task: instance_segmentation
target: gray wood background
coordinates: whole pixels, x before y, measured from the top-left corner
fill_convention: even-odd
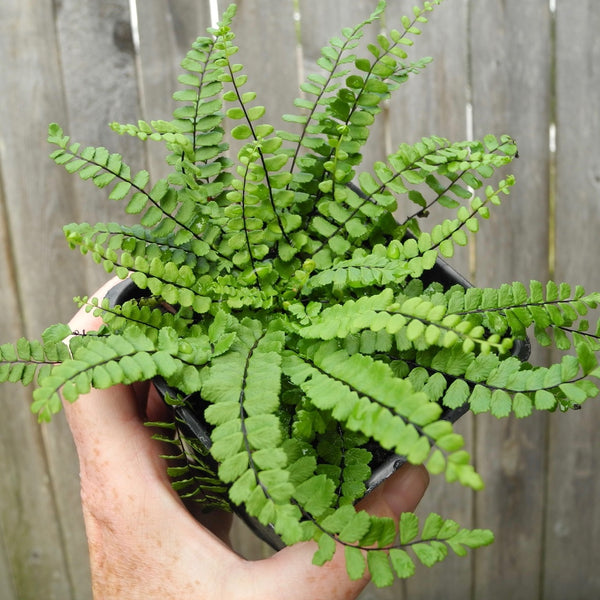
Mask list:
[[[599,290],[600,214],[600,2],[591,0],[501,0],[448,0],[436,10],[413,55],[433,55],[436,62],[394,97],[366,152],[368,160],[379,158],[401,141],[413,142],[424,135],[437,134],[456,139],[488,133],[511,133],[519,142],[521,158],[513,166],[519,185],[483,229],[472,249],[454,262],[479,285],[494,285],[503,281],[556,278]],[[58,120],[75,139],[119,151],[136,167],[148,165],[157,178],[163,171],[160,148],[145,147],[132,139],[113,135],[105,125],[112,120],[131,122],[139,118],[169,118],[179,62],[191,41],[211,24],[210,0],[139,0],[135,29],[129,0],[0,0],[0,246],[0,341],[38,335],[46,325],[72,316],[71,297],[91,292],[105,277],[100,268],[67,249],[60,229],[65,222],[120,219],[121,207],[51,164],[45,142],[47,123]],[[399,598],[592,600],[600,597],[600,444],[600,404],[590,401],[581,412],[536,416],[526,421],[466,418],[460,425],[488,486],[478,495],[434,481],[422,506],[423,512],[432,509],[470,526],[491,527],[497,534],[496,544],[462,559],[451,558],[430,572],[421,567],[416,577],[384,590],[366,589],[362,600]],[[90,598],[86,548],[79,505],[78,472],[71,439],[62,417],[41,428],[29,411],[30,391],[12,385],[0,388],[0,600],[84,600]],[[267,117],[278,123],[278,115],[291,110],[299,81],[310,71],[322,45],[343,26],[355,24],[372,10],[376,0],[241,0],[235,26],[251,84],[271,106]],[[251,558],[263,555],[267,550],[237,526],[238,549]],[[390,0],[386,25],[392,26],[413,7],[411,0]],[[538,351],[535,358],[545,362],[549,357]],[[291,42],[299,32],[297,53]]]

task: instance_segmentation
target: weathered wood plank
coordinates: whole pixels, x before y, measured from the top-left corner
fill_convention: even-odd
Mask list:
[[[492,284],[515,279],[544,278],[548,272],[549,145],[548,140],[551,112],[551,42],[550,15],[547,0],[535,0],[529,3],[496,1],[484,3],[471,2],[471,48],[473,79],[473,113],[475,137],[490,133],[498,135],[508,133],[517,139],[520,157],[504,173],[513,172],[518,180],[513,192],[494,213],[485,229],[488,234],[480,241],[477,258],[481,266],[477,274],[479,283]]]
[[[74,0],[63,0],[59,5],[56,16],[64,90],[69,121],[65,131],[84,145],[105,146],[112,152],[119,152],[134,171],[145,166],[145,149],[134,137],[116,135],[108,126],[111,122],[136,122],[142,113],[138,93],[135,50],[132,34],[128,0],[115,0],[109,3],[81,2]],[[84,181],[64,173],[65,178],[73,179],[74,201],[78,209],[78,214],[70,216],[69,222],[77,219],[91,223],[115,221],[135,222],[135,218],[125,215],[123,203],[109,202],[107,189],[96,189],[91,181]],[[87,258],[83,259],[73,256],[73,260],[82,261],[86,268],[86,279],[79,284],[79,293],[83,295],[94,291],[108,277],[103,269]]]
[[[438,135],[454,141],[467,139],[466,108],[468,78],[467,49],[467,12],[465,2],[441,5],[428,15],[429,23],[421,25],[423,34],[415,39],[414,47],[408,48],[409,60],[413,61],[429,55],[434,59],[421,74],[410,76],[389,102],[389,120],[387,131],[393,151],[400,143],[415,143],[424,136]],[[429,568],[418,565],[416,577],[403,583],[407,598],[436,598],[461,599],[471,596],[471,558],[452,557],[436,567],[435,576],[429,574]],[[418,510],[423,517],[432,511],[455,520],[465,526],[472,526],[473,493],[459,485],[449,485],[441,475],[432,479],[429,489]],[[386,16],[386,27],[401,29],[400,18],[410,10],[410,4],[403,2],[390,4]],[[458,251],[450,262],[469,279],[469,251]],[[468,416],[457,425],[457,430],[464,435],[471,452],[473,420]],[[431,223],[453,216],[448,210],[437,207],[431,211]],[[399,211],[404,215],[412,215],[419,208],[406,200]]]
[[[512,133],[519,143],[521,159],[507,172],[514,172],[519,184],[500,209],[495,209],[489,223],[484,224],[477,240],[477,259],[476,282],[480,285],[497,285],[503,281],[547,279],[549,168],[548,135],[551,111],[551,38],[550,15],[547,0],[527,2],[490,0],[470,3],[471,15],[472,98],[475,138],[490,132],[497,134]],[[489,549],[475,553],[474,596],[492,600],[496,598],[530,599],[540,596],[539,575],[543,553],[543,522],[546,458],[546,415],[537,415],[523,423],[511,418],[501,422],[492,417],[483,416],[476,419],[476,457],[478,469],[485,475],[486,490],[476,495],[476,526],[489,527],[496,533],[496,543]]]
[[[65,130],[85,145],[106,146],[112,152],[119,152],[135,171],[143,166],[143,152],[135,139],[124,136],[117,136],[107,126],[112,121],[129,122],[137,118],[140,112],[136,76],[136,59],[132,35],[128,0],[116,0],[110,3],[79,2],[72,0],[63,0],[56,10],[56,18],[65,101],[69,120]],[[44,429],[50,475],[57,490],[62,490],[57,504],[66,508],[79,505],[79,484],[72,442],[65,421],[61,418]],[[134,221],[124,215],[123,205],[107,200],[107,190],[98,190],[88,181],[82,181],[63,172],[64,179],[72,179],[72,200],[76,203],[77,215],[70,214],[64,209],[65,223],[76,219],[89,222]],[[61,519],[69,525],[64,527],[64,544],[78,574],[78,596],[85,597],[90,594],[86,567],[83,562],[87,547],[80,521],[71,524],[69,510]],[[86,277],[78,283],[78,294],[89,294],[109,277],[99,265],[73,251],[69,264],[84,264]]]
[[[3,583],[3,588],[0,592],[0,600],[19,600],[12,576],[9,554],[4,542],[5,537],[0,528],[0,579]]]
[[[423,137],[434,135],[444,137],[452,141],[460,141],[467,138],[466,112],[468,83],[467,8],[465,3],[445,3],[427,15],[428,23],[419,25],[423,32],[420,36],[414,38],[414,47],[408,48],[410,62],[431,56],[434,60],[419,74],[411,75],[406,83],[402,85],[389,106],[389,123],[387,131],[392,151],[401,143],[415,143]],[[390,3],[386,19],[388,29],[397,28],[402,31],[400,19],[410,8],[408,3]],[[449,262],[468,279],[470,275],[469,249],[457,248],[455,254]],[[454,213],[435,205],[431,211],[431,223],[436,223],[446,218],[452,218]],[[407,200],[398,212],[404,217],[414,215],[421,208]],[[424,189],[425,198],[430,197],[428,190]]]
[[[73,310],[70,299],[84,274],[83,268],[71,264],[71,256],[62,238],[61,227],[66,220],[73,220],[74,208],[70,186],[65,183],[60,172],[47,157],[48,149],[44,142],[48,122],[66,118],[57,41],[54,35],[52,2],[6,2],[0,6],[0,77],[3,99],[0,114],[3,123],[1,153],[6,226],[11,233],[4,264],[14,264],[13,284],[7,272],[3,273],[2,302],[8,309],[1,330],[9,340],[22,335],[37,336],[47,323],[68,318]],[[40,429],[29,409],[29,393],[19,390],[2,389],[2,402],[6,414],[0,426],[4,457],[8,464],[2,475],[2,500],[3,528],[19,598],[86,598],[87,560],[79,548],[85,548],[77,486],[66,484],[66,478],[56,480],[48,473],[48,463],[60,458],[63,473],[77,473],[77,466],[66,430],[58,421],[52,428]],[[49,435],[57,435],[59,452],[48,441]],[[65,539],[81,541],[65,548]]]
[[[172,94],[180,87],[176,79],[181,72],[180,63],[196,38],[206,34],[206,30],[211,24],[211,18],[208,2],[198,2],[194,0],[145,0],[138,3],[137,11],[139,34],[139,79],[141,90],[142,112],[140,116],[146,120],[162,119],[169,120],[177,103],[172,98]],[[163,144],[150,143],[144,144],[147,156],[147,167],[154,181],[166,176],[170,169],[165,161],[166,152]]]
[[[600,46],[597,33],[600,26],[600,4],[591,0],[580,2],[557,2],[556,23],[557,122],[556,185],[556,279],[584,285],[588,291],[600,290],[600,274],[597,267],[600,244],[598,233],[600,226],[600,158],[597,148],[600,131],[600,114],[598,108],[600,93]],[[586,402],[581,411],[556,416],[551,420],[550,437],[549,482],[550,493],[547,502],[544,573],[544,597],[550,600],[564,598],[583,599],[600,597],[600,574],[597,567],[597,558],[600,554],[600,458],[600,405],[597,399]]]
[[[0,401],[3,416],[0,426],[0,454],[3,458],[0,482],[0,579],[3,583],[0,596],[3,600],[32,599],[39,593],[66,594],[67,599],[71,597],[68,583],[52,587],[51,579],[57,574],[65,576],[66,570],[65,558],[60,547],[57,553],[55,547],[59,532],[56,523],[57,516],[50,488],[47,483],[44,454],[41,450],[41,432],[29,409],[30,400],[28,390],[13,386],[4,386],[0,391]],[[2,187],[0,186],[0,282],[0,299],[3,309],[0,313],[0,330],[6,339],[15,339],[24,333],[19,306],[11,244],[6,225],[6,205]],[[27,573],[35,563],[40,563],[35,571]]]

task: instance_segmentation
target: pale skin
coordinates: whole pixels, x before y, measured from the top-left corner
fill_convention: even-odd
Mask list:
[[[356,598],[368,582],[367,578],[352,582],[346,575],[343,550],[338,551],[332,561],[323,567],[313,566],[311,560],[316,547],[313,543],[303,543],[287,548],[266,559],[251,562],[236,554],[229,544],[230,515],[216,513],[196,519],[170,486],[160,444],[151,439],[151,432],[144,424],[145,420],[158,420],[165,410],[151,386],[142,384],[138,386],[119,386],[106,390],[95,390],[65,408],[80,460],[81,496],[90,556],[93,592],[95,600],[242,599],[247,600],[260,599],[313,600],[319,598],[338,600]],[[414,510],[426,490],[429,479],[425,468],[406,465],[359,505],[373,514],[398,518],[402,512]],[[100,320],[81,310],[70,323],[73,330],[90,331],[99,327]],[[101,298],[116,281],[110,281],[94,295]]]

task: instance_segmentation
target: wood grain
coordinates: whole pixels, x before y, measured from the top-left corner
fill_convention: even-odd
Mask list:
[[[429,22],[422,25],[423,33],[415,38],[415,46],[408,49],[410,62],[429,56],[434,59],[421,74],[409,77],[389,102],[387,132],[392,152],[401,143],[414,143],[427,136],[438,135],[453,141],[467,139],[466,107],[468,82],[467,7],[465,3],[442,5],[428,15]],[[402,587],[406,598],[442,598],[459,600],[470,597],[472,560],[451,557],[431,571],[420,564],[415,577],[391,587]],[[441,475],[433,478],[418,511],[424,517],[433,511],[447,518],[452,518],[466,527],[473,527],[473,493],[457,484],[449,485]],[[408,12],[406,3],[391,3],[386,15],[386,29],[401,29],[401,17]],[[472,442],[474,421],[471,416],[465,416],[457,426],[457,430],[465,437],[468,451],[473,452]],[[469,252],[459,248],[450,263],[469,279]],[[432,210],[432,223],[452,216],[452,212],[435,206]],[[405,200],[398,211],[404,215],[413,215],[419,207]]]
[[[513,135],[518,142],[520,157],[511,167],[517,179],[517,184],[502,206],[493,210],[489,223],[484,224],[477,240],[476,284],[481,285],[497,285],[503,281],[538,279],[546,280],[549,274],[548,255],[549,158],[548,135],[551,119],[551,24],[548,3],[544,0],[526,2],[493,0],[483,3],[471,2],[470,25],[473,117],[475,138],[490,132]],[[474,597],[490,599],[527,599],[540,597],[539,571],[543,553],[544,514],[547,470],[547,420],[545,414],[537,414],[523,422],[510,418],[500,421],[486,415],[476,419],[475,441],[477,466],[486,481],[486,489],[476,497],[475,513],[477,526],[490,528],[496,533],[496,542],[492,547],[474,555]],[[532,359],[545,360],[543,353],[537,353]]]
[[[600,46],[597,33],[600,26],[600,4],[589,0],[584,2],[559,2],[557,6],[556,29],[557,109],[556,194],[556,279],[583,284],[589,292],[600,288],[600,272],[598,268],[600,213],[600,155],[598,151],[598,141],[600,134],[600,113],[597,106],[600,93]],[[544,597],[553,600],[567,597],[579,600],[600,596],[600,578],[596,558],[600,553],[600,417],[600,406],[597,399],[584,404],[582,410],[558,416],[550,421],[549,472],[543,581]]]
[[[57,38],[48,23],[54,23],[52,2],[14,2],[10,0],[0,6],[0,71],[3,90],[0,114],[2,121],[1,165],[3,193],[2,298],[2,332],[9,340],[23,335],[36,337],[49,322],[65,320],[73,309],[69,300],[76,288],[76,282],[84,277],[83,267],[73,262],[61,235],[62,222],[73,219],[75,201],[71,187],[47,157],[48,149],[45,143],[47,123],[66,118]],[[81,522],[77,484],[65,485],[66,473],[78,473],[70,437],[61,418],[49,428],[40,428],[29,409],[29,394],[27,390],[1,389],[4,417],[0,425],[3,461],[7,462],[2,475],[2,527],[15,590],[19,598],[89,598],[86,558],[81,550],[86,548]],[[60,459],[59,473],[55,459]]]

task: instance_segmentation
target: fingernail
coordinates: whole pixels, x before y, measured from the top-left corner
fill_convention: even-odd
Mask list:
[[[395,515],[399,515],[403,512],[414,510],[426,491],[429,481],[429,475],[426,469],[422,466],[413,465],[406,463],[384,483],[383,496],[389,507]]]

